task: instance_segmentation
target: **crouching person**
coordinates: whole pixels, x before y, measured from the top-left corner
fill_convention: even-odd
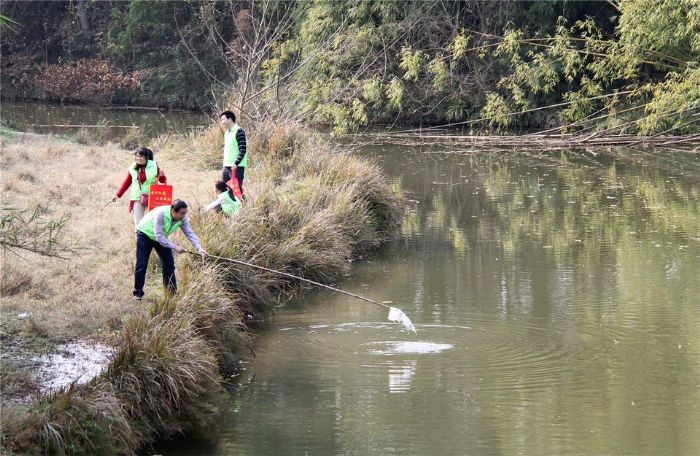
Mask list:
[[[208,212],[212,210],[218,211],[229,217],[240,211],[242,204],[240,200],[235,195],[232,189],[223,181],[220,180],[215,183],[215,189],[218,194],[218,198],[208,205],[203,210],[204,212]]]
[[[184,253],[186,249],[173,243],[167,238],[179,228],[199,254],[206,254],[198,238],[191,228],[187,216],[188,204],[184,201],[176,198],[170,206],[161,206],[148,213],[137,225],[136,260],[133,296],[135,300],[141,300],[145,294],[143,290],[148,263],[152,249],[156,250],[161,262],[163,278],[163,283],[167,293],[174,294],[177,288],[173,252]]]

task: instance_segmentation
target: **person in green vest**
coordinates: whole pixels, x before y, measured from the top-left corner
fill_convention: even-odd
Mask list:
[[[199,254],[207,255],[195,233],[191,229],[187,215],[188,206],[185,201],[176,198],[170,206],[161,206],[154,209],[145,216],[138,224],[136,230],[136,259],[133,295],[135,300],[142,300],[144,293],[143,288],[145,283],[146,273],[151,251],[155,249],[160,259],[162,269],[163,283],[167,293],[174,294],[177,289],[174,260],[172,252],[174,249],[178,253],[183,253],[187,250],[167,239],[171,234],[180,229]]]
[[[153,157],[153,153],[149,148],[141,147],[136,150],[134,154],[135,158],[134,164],[128,168],[128,172],[122,184],[111,201],[115,202],[129,189],[129,212],[132,213],[135,227],[147,212],[148,206],[148,198],[150,186],[158,180],[161,184],[166,181],[166,176],[157,164]]]
[[[220,114],[220,121],[224,131],[224,152],[222,174],[222,180],[227,183],[233,175],[237,178],[240,194],[243,195],[243,181],[246,168],[248,164],[248,156],[245,131],[237,124],[235,114],[231,111],[225,111]]]
[[[218,180],[215,184],[215,189],[218,194],[218,198],[208,205],[203,210],[204,212],[208,212],[212,210],[216,210],[229,217],[240,211],[242,204],[236,197],[232,189],[228,187],[224,181]]]

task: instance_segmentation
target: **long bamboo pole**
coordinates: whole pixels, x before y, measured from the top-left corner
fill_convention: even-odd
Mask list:
[[[409,318],[401,309],[387,305],[387,304],[378,302],[368,298],[317,282],[277,270],[272,269],[239,260],[208,254],[203,254],[208,257],[269,272],[292,278],[298,280],[323,288],[359,299],[385,308],[389,310],[388,319],[401,324],[406,329],[416,333],[415,327]],[[190,251],[185,252],[196,255],[197,253]]]
[[[204,256],[223,261],[225,261],[269,272],[302,281],[319,287],[343,294],[389,309],[392,309],[389,305],[375,301],[371,299],[352,293],[314,281],[278,270],[272,269],[235,259],[208,254],[204,254]],[[199,255],[198,253],[191,251],[186,252],[195,255]]]

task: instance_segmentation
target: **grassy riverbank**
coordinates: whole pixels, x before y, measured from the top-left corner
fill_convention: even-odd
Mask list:
[[[115,146],[82,146],[52,137],[3,133],[3,207],[48,207],[53,215],[70,215],[66,235],[84,247],[81,254],[67,262],[28,254],[22,259],[6,254],[3,260],[8,277],[2,290],[3,396],[3,443],[7,450],[23,453],[93,454],[132,453],[148,442],[190,429],[211,429],[223,375],[233,372],[251,337],[243,322],[264,317],[271,307],[297,289],[298,284],[279,276],[185,256],[176,259],[180,291],[172,300],[163,297],[158,271],[149,271],[146,301],[134,304],[130,296],[134,258],[132,226],[125,199],[102,208],[119,185],[132,156]],[[196,136],[160,139],[153,144],[157,159],[175,188],[175,195],[191,203],[192,223],[210,254],[247,261],[319,281],[331,282],[348,272],[353,255],[376,246],[396,229],[401,204],[375,165],[335,150],[294,124],[266,125],[248,133],[253,166],[246,175],[247,207],[232,221],[196,211],[212,198],[222,140],[217,128]],[[66,340],[97,340],[115,347],[107,370],[85,385],[74,385],[25,405],[9,406],[37,387],[31,377],[31,357]]]

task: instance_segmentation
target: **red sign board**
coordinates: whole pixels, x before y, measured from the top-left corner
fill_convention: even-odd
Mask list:
[[[169,205],[172,203],[172,199],[173,189],[172,185],[162,184],[152,184],[149,190],[148,209],[149,211],[156,207],[165,205]]]

